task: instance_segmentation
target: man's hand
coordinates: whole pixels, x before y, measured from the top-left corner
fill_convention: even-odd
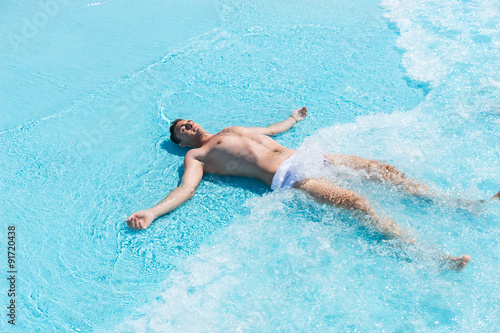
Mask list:
[[[156,217],[155,216],[150,210],[141,210],[132,214],[126,221],[128,226],[131,228],[136,230],[145,229],[154,221]]]
[[[307,109],[304,105],[304,107],[297,109],[293,111],[291,117],[297,121],[295,122],[297,122],[301,121],[307,117]]]

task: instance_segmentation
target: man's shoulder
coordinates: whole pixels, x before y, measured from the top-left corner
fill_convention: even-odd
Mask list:
[[[199,159],[204,157],[207,153],[207,150],[203,148],[196,148],[188,151],[185,155],[185,160],[193,160],[191,159],[199,160]]]

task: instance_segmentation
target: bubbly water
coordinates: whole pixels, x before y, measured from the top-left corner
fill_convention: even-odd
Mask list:
[[[13,327],[6,322],[7,292],[2,292],[1,331],[36,332],[227,332],[409,332],[493,332],[499,330],[499,202],[471,204],[464,200],[488,199],[500,189],[499,173],[500,83],[499,1],[406,0],[306,1],[191,0],[179,4],[173,1],[42,1],[28,0],[20,2],[8,1],[0,5],[1,57],[0,202],[2,237],[6,239],[9,224],[17,227],[17,325]],[[431,200],[409,196],[386,184],[365,182],[360,175],[348,170],[325,170],[325,177],[367,196],[377,210],[396,220],[419,240],[416,246],[404,249],[363,227],[346,211],[315,203],[298,190],[272,192],[258,180],[205,175],[193,199],[141,232],[130,230],[123,221],[133,212],[155,204],[180,182],[184,151],[168,140],[168,124],[177,117],[193,119],[214,134],[228,125],[265,126],[286,118],[294,108],[307,105],[310,117],[275,139],[283,145],[297,149],[305,160],[323,151],[350,154],[386,161],[435,189],[440,198]],[[444,271],[434,257],[437,247],[453,255],[470,254],[473,262],[461,273]]]

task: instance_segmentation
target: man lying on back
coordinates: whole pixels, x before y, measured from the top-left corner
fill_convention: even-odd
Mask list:
[[[127,220],[128,227],[135,229],[145,229],[157,218],[174,210],[192,197],[204,174],[209,173],[224,175],[250,177],[259,179],[274,190],[292,188],[304,191],[317,201],[354,212],[361,223],[379,232],[389,238],[396,238],[405,243],[414,244],[414,238],[407,233],[394,221],[387,217],[379,216],[366,198],[350,190],[333,183],[317,175],[312,177],[306,171],[295,154],[296,150],[285,147],[269,137],[286,131],[307,117],[307,108],[303,107],[293,111],[291,115],[284,120],[265,127],[246,127],[237,126],[225,128],[217,134],[210,134],[203,127],[191,120],[177,119],[170,126],[171,140],[183,147],[194,147],[186,153],[184,160],[184,172],[180,186],[174,189],[160,202],[151,208],[133,213]],[[386,181],[411,194],[431,196],[434,194],[429,187],[407,177],[395,167],[375,160],[369,160],[351,155],[325,154],[318,163],[326,163],[330,165],[347,167],[357,170],[363,170],[367,178],[380,181]],[[452,257],[443,253],[437,259],[444,260],[449,267],[460,270],[470,262],[470,256]],[[493,198],[498,198],[500,193]]]

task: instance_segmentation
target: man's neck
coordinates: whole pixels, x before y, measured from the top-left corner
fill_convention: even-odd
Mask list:
[[[207,132],[206,132],[202,134],[202,135],[197,141],[196,145],[193,147],[200,148],[203,146],[214,137],[214,135]]]

